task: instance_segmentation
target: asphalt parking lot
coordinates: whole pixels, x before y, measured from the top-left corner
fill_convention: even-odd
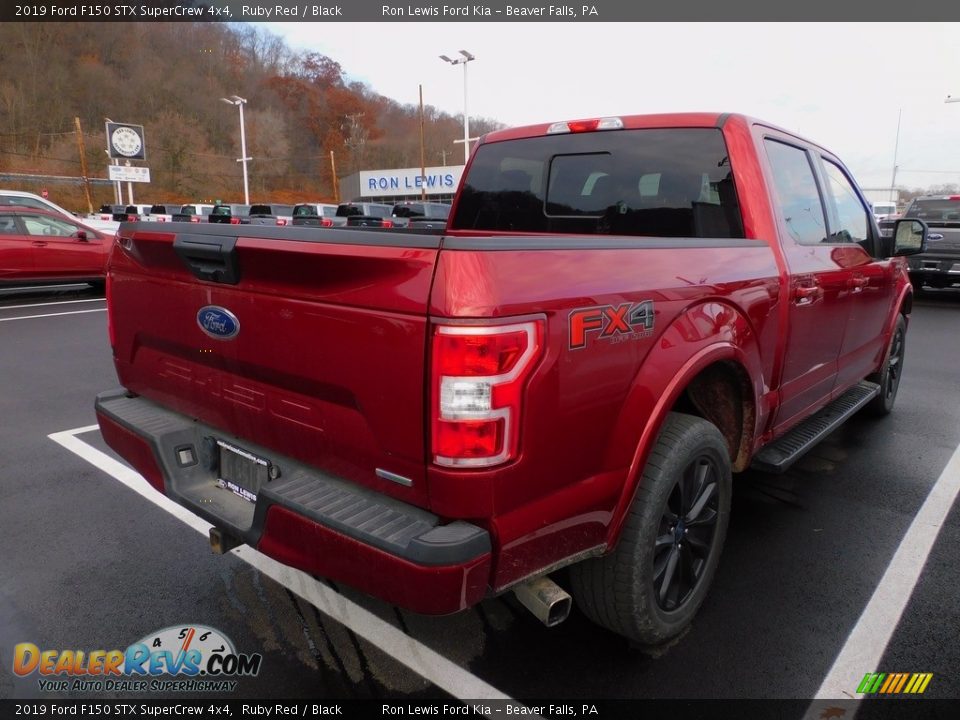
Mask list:
[[[960,514],[956,506],[939,508],[947,515],[929,555],[907,560],[920,574],[916,584],[902,572],[886,572],[933,487],[951,473],[945,471],[960,442],[960,293],[931,293],[916,302],[909,330],[906,368],[894,413],[887,420],[854,417],[783,477],[747,474],[736,479],[730,532],[714,585],[691,630],[667,650],[644,652],[593,626],[576,612],[560,627],[547,630],[510,597],[488,600],[468,613],[433,619],[403,612],[355,592],[294,573],[247,549],[224,556],[212,555],[201,524],[191,526],[158,503],[153,491],[138,492],[137,478],[108,450],[94,427],[93,397],[117,384],[110,358],[103,299],[86,288],[0,295],[0,366],[4,379],[0,402],[0,543],[0,698],[65,697],[39,692],[36,677],[20,679],[11,672],[10,647],[28,641],[44,648],[121,648],[164,627],[191,624],[218,628],[242,651],[263,653],[261,673],[241,680],[230,698],[286,698],[813,698],[828,681],[837,695],[853,697],[865,672],[933,672],[925,698],[960,698],[960,598],[957,588],[960,556]],[[891,639],[878,656],[858,655],[847,639],[887,637]],[[906,598],[902,617],[892,616],[888,595]],[[880,587],[878,614],[862,615]]]

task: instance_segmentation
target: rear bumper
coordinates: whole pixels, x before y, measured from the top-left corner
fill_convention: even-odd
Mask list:
[[[141,397],[129,398],[122,389],[100,394],[96,401],[97,418],[105,441],[140,472],[158,490],[233,537],[286,564],[313,574],[342,582],[403,608],[426,614],[448,614],[480,602],[488,592],[491,563],[491,545],[488,531],[460,520],[445,525],[431,513],[334,477],[171,411]],[[216,440],[225,441],[271,463],[279,475],[260,487],[254,503],[218,486],[220,450]]]

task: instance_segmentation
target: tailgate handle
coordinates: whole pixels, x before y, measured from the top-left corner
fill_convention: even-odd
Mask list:
[[[238,284],[240,277],[240,271],[236,248],[237,238],[182,234],[178,234],[173,245],[174,250],[181,260],[196,278],[207,281],[226,284]]]

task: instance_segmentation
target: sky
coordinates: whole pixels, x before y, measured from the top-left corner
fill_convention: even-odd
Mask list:
[[[438,56],[458,57],[461,48],[477,57],[468,64],[467,93],[469,116],[495,119],[509,126],[579,118],[678,111],[742,112],[794,131],[828,148],[845,162],[863,188],[891,187],[896,149],[897,185],[910,188],[960,182],[960,104],[944,103],[948,94],[960,99],[960,23],[420,23],[262,23],[270,31],[284,37],[292,48],[318,52],[338,61],[350,80],[362,81],[378,93],[405,104],[418,104],[418,85],[423,84],[424,103],[458,116],[464,107],[463,68],[445,63]]]

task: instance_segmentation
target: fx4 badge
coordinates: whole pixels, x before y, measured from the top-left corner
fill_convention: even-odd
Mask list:
[[[653,334],[655,315],[653,300],[646,300],[635,303],[625,303],[617,306],[605,305],[574,309],[569,316],[570,349],[580,349],[586,347],[595,332],[597,340],[606,340],[615,343],[649,337]]]

